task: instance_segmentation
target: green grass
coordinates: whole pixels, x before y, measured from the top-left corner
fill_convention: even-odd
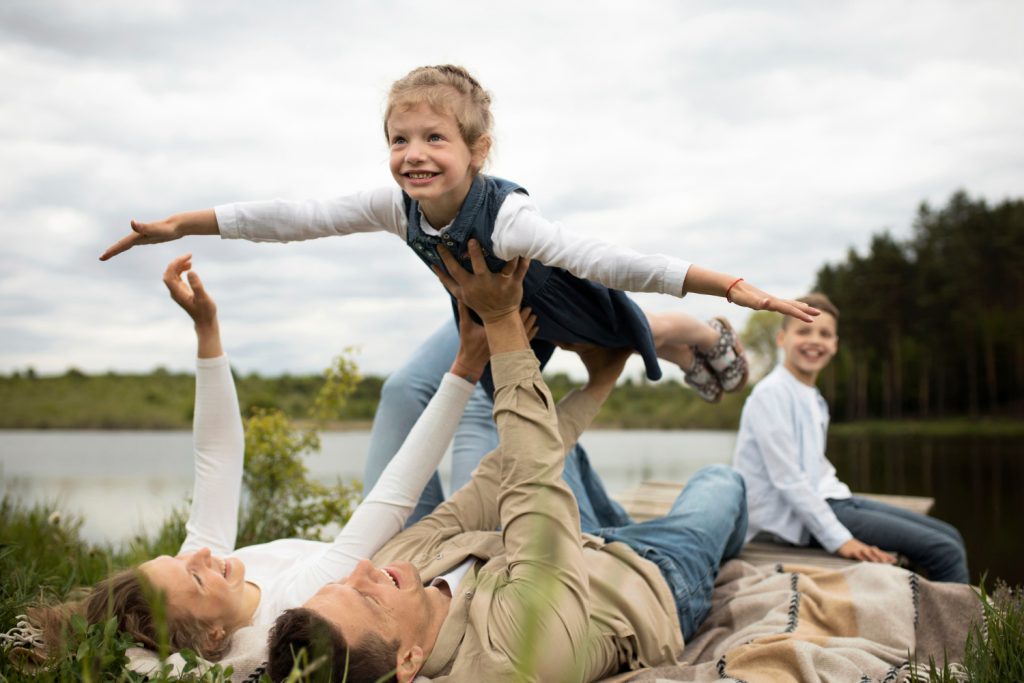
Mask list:
[[[151,538],[137,537],[120,547],[88,544],[80,536],[81,521],[74,518],[62,518],[45,505],[25,506],[5,496],[0,502],[0,628],[6,630],[14,625],[17,617],[33,604],[69,599],[77,587],[95,584],[114,569],[124,567],[166,551],[176,552],[181,541],[180,514],[173,515],[163,532]],[[117,631],[114,621],[89,627],[80,618],[72,623],[64,654],[44,670],[31,673],[19,669],[16,660],[7,652],[0,660],[0,681],[57,681],[76,680],[99,681],[140,681],[144,678],[125,670],[125,651],[132,643]],[[202,678],[191,670],[181,680],[222,680],[222,672],[217,670]],[[155,680],[170,680],[166,673]]]
[[[0,504],[0,629],[8,630],[27,606],[37,601],[66,599],[78,585],[91,585],[116,568],[128,566],[163,552],[175,552],[183,537],[182,512],[176,513],[155,537],[137,537],[118,547],[89,544],[80,538],[80,520],[54,517],[48,505],[24,506],[5,496]],[[962,679],[976,683],[1024,681],[1024,593],[1000,583],[990,596],[982,587],[980,594],[987,627],[976,626],[969,632],[963,664],[915,662],[912,666],[931,683],[951,683]],[[0,656],[0,681],[143,681],[142,677],[125,670],[125,650],[132,644],[114,629],[111,622],[87,627],[81,622],[74,625],[65,653],[42,672],[30,673],[20,670],[7,652]],[[204,673],[195,667],[176,679],[165,671],[150,679],[158,682],[176,680],[217,682],[225,680],[226,672],[218,668]],[[306,679],[297,668],[293,675],[294,682]]]
[[[911,679],[935,683],[1001,683],[1024,681],[1024,591],[1019,587],[1014,589],[1002,582],[997,582],[995,591],[991,594],[986,591],[984,578],[978,590],[985,622],[973,624],[968,634],[963,663],[951,663],[945,657],[941,664],[931,657],[926,664],[911,659]]]

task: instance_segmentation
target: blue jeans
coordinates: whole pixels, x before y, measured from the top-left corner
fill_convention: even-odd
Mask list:
[[[931,580],[964,583],[970,583],[963,538],[955,527],[943,521],[869,499],[854,496],[847,499],[828,499],[828,503],[841,523],[851,532],[856,539],[868,544],[906,556],[910,562],[924,570]]]
[[[745,484],[739,473],[726,465],[713,465],[701,469],[692,477],[664,517],[613,528],[585,530],[611,541],[619,541],[627,544],[639,555],[657,564],[673,594],[684,639],[689,640],[696,632],[710,610],[714,582],[722,562],[738,555],[744,543],[747,525]]]
[[[383,386],[379,405],[374,419],[364,474],[364,491],[369,491],[399,448],[436,391],[445,372],[450,368],[458,349],[458,330],[450,320],[432,334],[411,356],[401,368],[388,377]],[[477,386],[465,410],[452,444],[451,487],[453,491],[467,483],[480,460],[498,446],[498,433],[492,417],[493,403],[481,386]],[[632,522],[621,506],[609,497],[602,482],[593,471],[583,447],[577,444],[567,457],[563,477],[578,499],[581,516],[581,525],[584,529],[623,525]],[[431,512],[446,497],[436,472],[426,487],[407,524],[412,524]]]

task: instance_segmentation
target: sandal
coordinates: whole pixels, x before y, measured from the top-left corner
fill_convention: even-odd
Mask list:
[[[694,355],[693,363],[689,369],[683,368],[685,383],[693,387],[700,398],[710,403],[718,403],[722,398],[723,388],[716,374],[706,360],[703,354],[695,347],[691,347]]]
[[[725,392],[734,392],[743,388],[747,383],[749,371],[747,361],[739,346],[737,337],[729,321],[723,317],[717,317],[708,321],[709,325],[720,333],[719,340],[709,352],[698,352],[716,376]]]

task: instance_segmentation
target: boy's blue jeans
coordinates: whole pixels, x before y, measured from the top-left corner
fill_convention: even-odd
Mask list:
[[[845,499],[827,499],[828,503],[839,520],[853,535],[856,540],[906,556],[912,564],[924,569],[931,580],[938,581],[969,583],[970,579],[963,538],[955,527],[938,519],[865,498],[855,496]]]
[[[684,639],[692,637],[709,611],[713,585],[721,563],[740,553],[747,525],[745,490],[741,476],[730,467],[719,465],[702,468],[689,482],[665,517],[637,523],[609,496],[599,476],[594,472],[584,449],[577,443],[566,458],[563,477],[578,501],[582,531],[628,544],[636,553],[658,565],[675,599]],[[458,350],[458,333],[452,322],[446,322],[414,353],[408,362],[386,380],[374,421],[364,479],[364,490],[370,490],[432,397]],[[498,446],[498,434],[492,418],[493,403],[479,385],[466,408],[453,443],[451,482],[453,490],[465,484],[482,457]],[[409,525],[432,511],[446,497],[436,472],[409,521]]]

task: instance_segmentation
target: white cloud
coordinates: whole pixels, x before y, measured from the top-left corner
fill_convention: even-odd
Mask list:
[[[103,265],[93,259],[126,231],[128,222],[233,200],[323,196],[390,183],[379,117],[389,83],[415,65],[448,61],[466,64],[494,94],[497,144],[490,171],[523,183],[551,219],[641,250],[669,253],[740,275],[779,295],[800,295],[824,262],[838,260],[886,226],[905,236],[920,200],[941,205],[957,187],[998,201],[1023,187],[1024,50],[1016,38],[1024,8],[1015,2],[732,3],[519,3],[496,22],[468,0],[447,0],[439,6],[407,2],[206,3],[182,0],[148,3],[102,0],[90,3],[9,1],[0,8],[0,66],[7,84],[0,96],[0,328],[0,372],[32,364],[39,369],[189,367],[191,350],[188,327],[158,281],[167,259],[188,249],[220,305],[233,362],[245,371],[304,371],[321,367],[343,346],[357,343],[367,372],[388,372],[450,314],[447,299],[430,274],[392,237],[378,234],[275,247],[204,239],[134,251]],[[680,307],[702,317],[727,312],[741,324],[745,314],[716,299],[641,296],[642,305],[660,309]],[[553,368],[578,367],[559,357]]]

